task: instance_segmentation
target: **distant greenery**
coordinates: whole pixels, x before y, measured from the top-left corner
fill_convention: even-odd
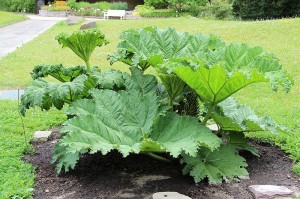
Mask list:
[[[21,21],[28,19],[26,18],[28,17],[18,14],[16,14],[8,12],[0,11],[0,27],[6,25]]]
[[[233,10],[237,17],[239,17],[243,19],[268,19],[275,18],[290,17],[299,16],[300,12],[300,1],[298,0],[250,0],[252,1],[244,0],[235,0],[233,4]]]
[[[229,0],[214,0],[210,2],[212,3],[208,3],[203,6],[195,5],[191,6],[189,10],[193,16],[204,18],[215,19],[228,19],[233,18],[232,5],[232,4],[227,1]]]
[[[26,146],[24,139],[21,119],[18,113],[18,105],[16,101],[0,100],[0,172],[0,199],[15,198],[29,198],[32,194],[34,182],[34,168],[29,164],[22,161],[25,152],[33,151],[31,148]],[[30,110],[30,112],[24,120],[26,135],[26,142],[28,146],[34,131],[39,130],[45,130],[60,123],[65,120],[64,116],[59,111],[51,111],[47,113],[36,110]]]
[[[22,12],[33,13],[35,8],[35,0],[0,0],[0,10],[14,12]]]
[[[140,14],[140,16],[147,18],[161,18],[176,17],[184,15],[188,15],[188,13],[177,13],[173,10],[169,9],[157,9],[153,11],[142,12],[138,13]]]

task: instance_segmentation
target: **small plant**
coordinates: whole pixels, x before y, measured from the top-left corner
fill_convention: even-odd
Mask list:
[[[46,110],[53,105],[60,110],[66,103],[70,105],[66,113],[69,119],[63,124],[61,140],[56,144],[54,151],[53,162],[57,163],[57,172],[66,171],[74,168],[81,155],[87,153],[93,154],[99,152],[105,155],[112,150],[117,150],[125,157],[131,153],[142,154],[164,161],[171,161],[166,158],[165,153],[179,159],[183,166],[183,173],[194,177],[195,183],[207,178],[209,183],[219,183],[225,180],[232,180],[243,176],[248,176],[246,159],[238,155],[238,150],[246,150],[258,156],[259,152],[247,142],[244,132],[263,131],[267,130],[274,133],[287,130],[268,117],[259,117],[249,107],[240,104],[231,96],[248,85],[255,83],[268,82],[275,91],[281,86],[288,92],[292,83],[290,76],[286,73],[274,55],[264,52],[262,48],[249,46],[245,44],[231,44],[227,45],[214,35],[210,35],[182,33],[170,28],[165,30],[149,27],[142,29],[125,31],[121,36],[122,42],[118,45],[117,52],[109,56],[111,63],[119,61],[129,65],[131,73],[110,70],[102,72],[96,68],[90,68],[89,57],[96,47],[107,43],[104,36],[97,30],[93,30],[86,32],[77,32],[70,36],[62,34],[56,38],[64,46],[69,48],[86,62],[86,67],[78,67],[65,68],[60,65],[44,66],[37,66],[31,75],[35,80],[26,90],[22,98],[22,114],[29,107],[38,106]],[[157,76],[143,74],[150,67],[154,67],[157,71]],[[207,123],[215,123],[220,130],[214,132],[207,127]],[[62,83],[54,83],[43,80],[50,75]]]

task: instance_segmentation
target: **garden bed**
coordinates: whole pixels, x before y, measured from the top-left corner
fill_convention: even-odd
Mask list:
[[[75,198],[79,199],[100,198],[151,198],[153,193],[163,191],[175,191],[190,196],[191,198],[204,199],[217,198],[221,199],[238,198],[242,199],[251,198],[247,190],[248,185],[262,184],[283,185],[297,192],[300,192],[300,179],[294,176],[291,170],[292,163],[287,156],[277,147],[271,146],[268,144],[255,144],[261,153],[261,158],[255,157],[247,153],[241,154],[246,158],[249,165],[248,170],[250,174],[250,179],[240,181],[233,183],[225,183],[218,185],[208,185],[205,181],[195,185],[192,177],[186,176],[182,176],[181,171],[182,166],[178,163],[171,164],[159,162],[148,157],[140,155],[132,155],[124,159],[120,154],[112,152],[105,156],[100,154],[92,155],[84,155],[80,160],[74,171],[58,176],[55,171],[55,167],[50,163],[53,148],[57,140],[59,134],[57,130],[55,133],[55,139],[46,143],[34,145],[36,151],[35,155],[26,157],[26,159],[36,167],[36,185],[34,194],[34,198],[38,199],[53,198],[61,198],[68,199]]]

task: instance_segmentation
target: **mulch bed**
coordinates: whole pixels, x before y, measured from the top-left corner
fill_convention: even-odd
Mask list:
[[[36,182],[34,198],[39,199],[107,199],[129,198],[131,199],[152,198],[152,194],[156,192],[175,191],[193,198],[200,199],[229,199],[234,198],[243,199],[252,198],[247,189],[249,185],[260,184],[282,185],[298,192],[300,191],[300,178],[293,175],[291,168],[292,164],[288,156],[277,147],[266,144],[255,144],[262,154],[260,158],[255,157],[247,153],[242,154],[247,160],[250,179],[241,180],[238,182],[225,183],[217,185],[209,185],[205,182],[195,184],[192,177],[182,175],[181,170],[183,166],[178,163],[170,164],[161,162],[142,155],[131,155],[124,159],[119,153],[112,152],[105,156],[99,154],[83,156],[74,170],[66,174],[61,175],[57,175],[55,171],[55,166],[50,163],[53,149],[58,137],[58,132],[56,132],[56,137],[52,140],[45,143],[38,144],[34,144],[36,151],[34,155],[24,158],[36,167]]]

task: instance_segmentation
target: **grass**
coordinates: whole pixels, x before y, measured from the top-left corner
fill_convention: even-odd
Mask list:
[[[26,144],[32,136],[34,131],[47,129],[52,126],[59,124],[66,118],[60,111],[53,110],[47,113],[36,110],[30,110],[24,119],[26,136],[26,143],[23,134],[22,122],[17,110],[18,110],[18,105],[16,101],[0,100],[0,171],[0,199],[15,198],[27,198],[31,196],[33,190],[32,188],[34,184],[34,169],[31,164],[22,161],[22,157],[24,156],[24,152],[29,152],[33,150],[26,145]]]
[[[0,27],[11,24],[17,22],[22,21],[27,19],[27,17],[22,15],[8,12],[0,11]]]
[[[181,31],[209,33],[220,35],[221,39],[227,42],[243,42],[264,47],[267,51],[272,52],[279,58],[287,71],[293,76],[295,83],[290,93],[286,94],[281,89],[277,92],[272,92],[270,85],[264,84],[252,85],[237,93],[236,97],[242,102],[250,106],[260,115],[269,115],[279,123],[284,125],[292,131],[288,134],[281,134],[274,135],[267,132],[263,133],[252,133],[247,135],[250,137],[274,143],[280,146],[289,153],[296,163],[300,161],[300,103],[299,105],[300,79],[299,67],[300,61],[300,50],[299,52],[300,40],[296,38],[300,33],[300,18],[249,22],[204,20],[192,18],[175,18],[177,19],[138,20],[126,21],[120,20],[98,21],[97,25],[107,37],[110,41],[109,45],[97,49],[93,55],[91,61],[92,65],[98,65],[104,69],[111,68],[106,58],[109,53],[113,52],[119,41],[118,37],[121,32],[129,28],[141,28],[147,26],[156,26],[160,28],[173,27]],[[36,64],[57,64],[61,63],[67,66],[72,65],[84,65],[83,61],[73,55],[69,49],[62,49],[54,39],[59,33],[63,32],[70,33],[79,29],[79,25],[68,26],[63,23],[59,23],[45,33],[0,60],[0,70],[1,74],[0,81],[0,90],[14,88],[25,88],[31,81],[29,73]],[[8,125],[3,127],[7,135],[11,135],[11,139],[19,140],[21,130],[20,123],[15,124],[17,118],[15,115],[15,119],[8,119],[11,117],[6,117],[6,122],[15,125]],[[42,127],[46,127],[60,121],[52,118],[57,114],[48,113],[45,118],[47,118],[48,124]],[[119,63],[113,66],[118,69],[125,70],[129,68],[123,64]],[[8,108],[15,104],[1,102],[1,108]],[[300,174],[300,162],[293,169]],[[15,159],[20,159],[22,150],[20,149]],[[31,173],[33,169],[29,167],[24,170]],[[1,172],[2,163],[0,163],[0,170]]]

